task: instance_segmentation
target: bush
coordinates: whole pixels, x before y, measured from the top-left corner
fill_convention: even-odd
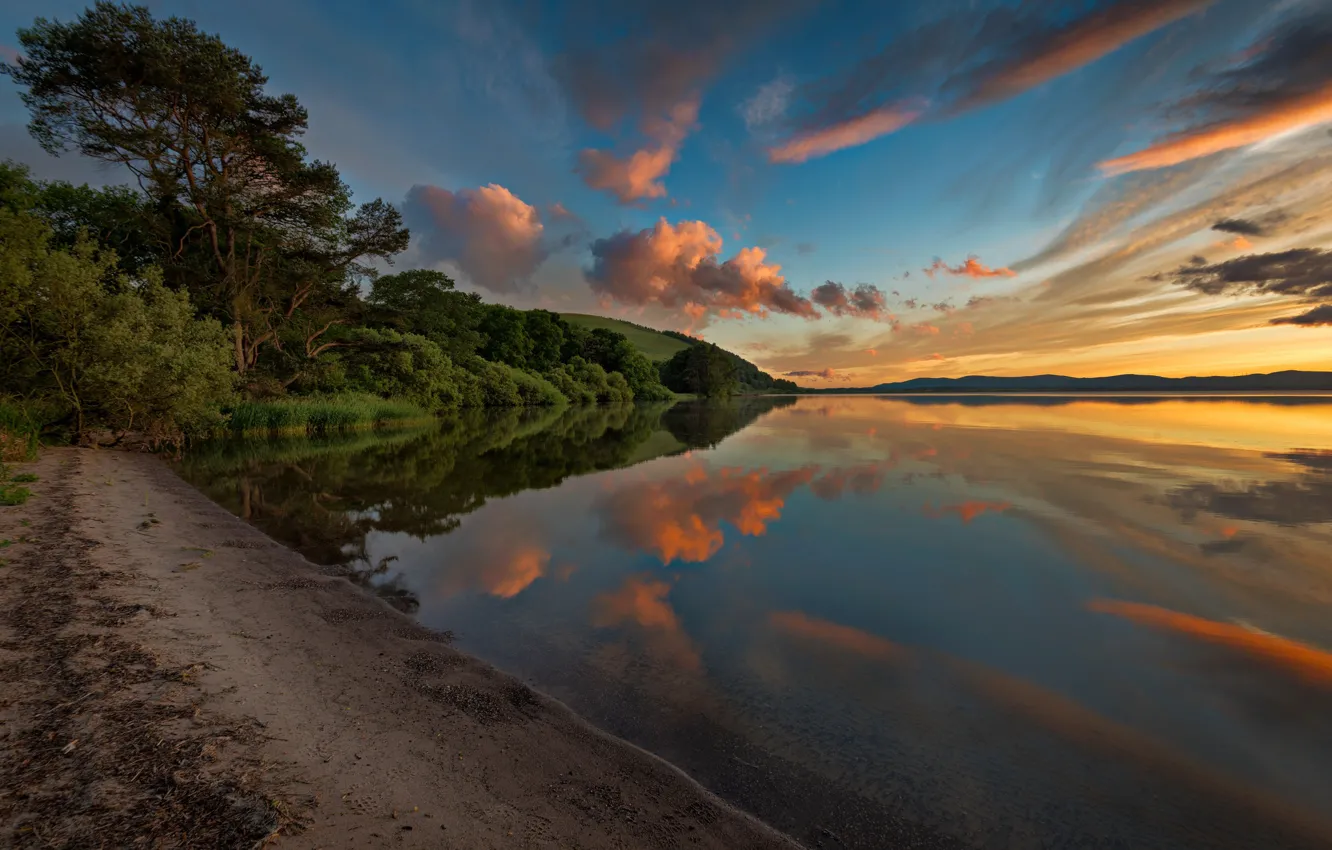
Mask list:
[[[477,375],[480,387],[480,407],[511,407],[522,406],[523,402],[516,382],[511,375],[508,367],[483,360],[479,361]]]
[[[28,406],[17,402],[0,400],[0,463],[35,459],[41,428],[40,423]]]
[[[544,377],[572,404],[581,405],[590,405],[598,403],[596,393],[589,387],[579,382],[573,377],[565,366],[562,365],[546,372]]]
[[[536,373],[511,367],[505,367],[516,385],[522,404],[526,406],[550,406],[566,404],[568,400],[564,394],[547,379]]]

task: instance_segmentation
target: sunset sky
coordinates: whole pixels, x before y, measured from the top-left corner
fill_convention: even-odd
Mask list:
[[[438,267],[489,299],[524,307],[600,313],[695,334],[736,351],[771,372],[814,386],[860,386],[924,375],[1144,372],[1175,376],[1332,367],[1332,3],[1320,0],[948,0],[893,3],[844,0],[459,0],[236,0],[228,2],[147,2],[157,13],[191,17],[261,63],[276,90],[293,92],[311,111],[310,154],[335,162],[362,201],[379,195],[402,206],[415,241],[397,267]],[[37,176],[120,183],[123,176],[68,156],[52,160],[26,136],[26,113],[12,84],[0,79],[0,156],[28,162]],[[14,58],[15,30],[39,16],[71,19],[87,4],[72,0],[9,0],[0,11],[0,57]]]

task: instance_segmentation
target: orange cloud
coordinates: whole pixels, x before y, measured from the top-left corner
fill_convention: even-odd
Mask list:
[[[577,170],[590,188],[609,192],[625,205],[640,200],[666,197],[667,191],[661,180],[669,171],[686,136],[696,125],[699,101],[696,96],[676,104],[666,119],[653,119],[644,126],[644,132],[656,145],[638,150],[626,159],[620,159],[606,151],[591,149],[580,151]]]
[[[544,574],[551,558],[550,552],[537,547],[527,547],[516,552],[508,561],[498,563],[487,569],[482,574],[483,582],[488,593],[501,598],[511,598],[524,590],[533,582]]]
[[[810,159],[822,157],[839,150],[862,145],[879,137],[895,132],[913,121],[921,115],[921,109],[896,105],[881,108],[827,127],[802,133],[768,151],[769,161],[776,163],[803,163]]]
[[[548,255],[541,242],[544,230],[539,212],[503,186],[491,184],[475,189],[462,189],[455,192],[430,185],[416,185],[409,191],[404,206],[404,217],[415,234],[420,234],[419,245],[422,255],[431,262],[448,261],[457,264],[477,285],[496,291],[510,291],[526,280]]]
[[[938,517],[948,514],[957,514],[965,524],[969,523],[978,516],[987,513],[1002,513],[1013,507],[1007,502],[994,502],[975,500],[969,500],[960,503],[944,505],[939,508],[937,512],[932,511],[928,506],[925,510],[926,515]]]
[[[744,536],[762,536],[770,523],[779,519],[787,497],[799,487],[809,483],[816,471],[813,467],[778,473],[724,469],[712,474],[694,466],[683,478],[632,485],[609,493],[598,502],[604,534],[621,545],[653,554],[665,565],[677,560],[688,563],[704,562],[717,553],[725,542],[721,522],[729,522]]]
[[[658,651],[686,669],[696,669],[701,666],[701,661],[668,600],[671,585],[664,581],[643,576],[635,576],[627,579],[620,589],[597,596],[593,601],[592,625],[602,628],[632,624],[642,628],[651,636]]]
[[[684,221],[673,226],[663,218],[651,229],[620,232],[592,244],[594,263],[587,280],[596,293],[622,303],[638,305],[656,303],[669,308],[681,306],[698,311],[697,318],[708,312],[735,317],[737,311],[761,317],[772,311],[816,319],[820,317],[812,301],[791,291],[777,264],[768,263],[763,248],[747,247],[725,262],[717,261],[723,245],[721,235],[702,221]]]
[[[909,659],[911,653],[906,647],[859,629],[812,617],[797,611],[771,612],[767,621],[773,628],[792,636],[817,642],[873,660],[900,663]]]
[[[1110,600],[1096,600],[1087,605],[1091,610],[1122,617],[1153,628],[1181,633],[1208,642],[1228,647],[1279,667],[1316,684],[1332,685],[1332,653],[1306,644],[1238,625],[1214,621],[1150,605]]]
[[[1332,82],[1316,90],[1276,103],[1265,111],[1238,119],[1219,122],[1173,135],[1140,151],[1099,163],[1100,170],[1108,176],[1167,167],[1221,152],[1249,146],[1278,135],[1332,121]]]
[[[865,349],[865,353],[869,354],[872,357],[876,357],[878,353],[878,350],[874,348]]]
[[[907,327],[908,331],[916,335],[925,336],[933,336],[941,333],[940,328],[931,324],[922,322]]]
[[[970,255],[962,265],[950,267],[940,259],[936,258],[930,267],[922,269],[926,274],[932,278],[938,273],[945,273],[956,276],[965,276],[973,278],[1008,277],[1016,277],[1016,272],[1006,267],[995,269],[983,265],[976,256]]]

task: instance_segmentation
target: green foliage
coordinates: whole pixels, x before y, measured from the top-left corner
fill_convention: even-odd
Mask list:
[[[550,406],[566,404],[568,400],[564,394],[550,381],[537,373],[505,366],[517,388],[519,396],[524,406]]]
[[[236,405],[230,412],[227,429],[243,435],[323,434],[365,428],[407,424],[428,419],[430,415],[421,408],[404,401],[385,399],[369,394],[348,393],[337,395],[280,399],[261,402],[244,402]]]
[[[524,315],[521,311],[501,305],[484,305],[479,329],[485,339],[478,353],[485,359],[497,363],[502,363],[519,368],[526,368],[533,352],[532,338],[528,337]]]
[[[146,7],[99,2],[68,24],[41,18],[18,34],[25,60],[2,68],[23,90],[20,96],[31,113],[30,132],[52,154],[73,147],[88,157],[125,166],[135,175],[167,238],[158,259],[171,282],[232,328],[235,368],[242,373],[256,365],[263,347],[277,345],[287,321],[306,322],[306,352],[316,350],[324,323],[307,322],[308,316],[351,287],[366,258],[387,258],[407,247],[408,235],[395,208],[376,199],[353,212],[350,193],[332,164],[308,160],[299,139],[308,126],[307,112],[293,96],[266,93],[267,78],[250,58],[180,18],[155,19]]]
[[[182,433],[208,426],[229,396],[234,379],[228,368],[229,344],[218,322],[196,318],[186,293],[167,291],[156,272],[149,268],[138,281],[119,275],[115,253],[97,247],[81,232],[68,250],[53,247],[49,227],[30,213],[0,207],[0,267],[7,272],[0,279],[0,303],[6,305],[0,332],[0,359],[6,380],[31,395],[60,398],[74,413],[76,433],[83,434],[88,415],[116,431],[141,430],[156,438],[177,439]]]
[[[405,332],[419,334],[434,342],[453,358],[474,354],[484,340],[478,329],[483,307],[479,295],[454,291],[455,282],[441,272],[417,269],[377,277],[372,284],[369,302],[378,312],[372,316],[373,320]]]
[[[552,386],[556,388],[570,403],[577,405],[589,405],[597,403],[597,395],[595,390],[574,378],[567,366],[562,365],[546,372],[544,376]]]
[[[39,405],[26,404],[13,400],[0,399],[0,463],[35,459],[43,426],[48,420],[49,411],[43,411]]]
[[[0,506],[16,506],[24,504],[32,494],[28,488],[18,485],[38,480],[36,475],[29,474],[12,474],[6,464],[0,463]]]
[[[539,372],[543,372],[558,366],[562,360],[566,324],[557,314],[544,310],[537,309],[523,312],[525,333],[531,342],[531,349],[527,359],[528,367]]]
[[[337,392],[349,390],[401,398],[425,410],[436,411],[460,406],[464,402],[457,369],[449,357],[432,341],[422,336],[385,329],[358,328],[351,333],[344,346],[335,351],[317,382],[311,382],[307,388]]]
[[[82,400],[100,413],[100,419],[116,431],[141,431],[152,437],[174,439],[183,433],[197,433],[212,428],[220,421],[219,406],[230,398],[236,380],[231,368],[227,333],[215,319],[196,319],[187,294],[166,290],[154,269],[144,280],[120,293],[104,297],[86,339],[87,363],[83,366]]]
[[[633,401],[633,393],[622,376],[617,373],[608,374],[601,365],[589,362],[581,357],[573,357],[565,368],[572,380],[584,387],[591,393],[598,403],[616,403]]]
[[[676,354],[661,367],[661,381],[673,391],[713,398],[731,396],[737,389],[736,368],[732,357],[715,345],[708,343],[700,343]]]

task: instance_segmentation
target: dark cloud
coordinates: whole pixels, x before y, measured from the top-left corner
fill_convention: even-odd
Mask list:
[[[1176,283],[1206,294],[1269,294],[1314,299],[1332,299],[1332,251],[1312,248],[1302,248],[1273,253],[1247,255],[1216,264],[1182,266],[1169,276]]]
[[[942,301],[930,305],[930,308],[939,313],[946,314],[953,312],[957,308],[950,302],[946,301]]]
[[[1303,313],[1271,320],[1271,324],[1285,324],[1305,326],[1323,326],[1332,325],[1332,303],[1317,306]]]
[[[795,247],[798,254],[803,255],[807,255],[815,253],[817,250],[817,244],[812,242],[799,242]]]
[[[826,380],[830,380],[835,377],[835,373],[833,369],[830,368],[822,370],[797,370],[784,373],[785,377],[811,377]]]
[[[1253,221],[1235,218],[1221,220],[1212,225],[1212,229],[1217,231],[1247,236],[1262,236],[1265,232],[1263,226]]]
[[[622,303],[638,305],[653,303],[669,308],[679,308],[696,320],[708,314],[728,318],[779,312],[815,319],[820,317],[812,302],[790,289],[778,266],[767,263],[764,250],[756,247],[746,248],[724,262],[719,260],[723,240],[715,230],[702,221],[686,221],[672,225],[662,218],[654,228],[634,232],[625,230],[593,243],[591,250],[595,262],[586,274],[593,291]]]
[[[1243,486],[1229,486],[1211,483],[1200,483],[1177,489],[1166,495],[1166,502],[1188,519],[1200,511],[1237,519],[1291,526],[1332,522],[1332,477],[1310,475],[1291,481],[1274,481],[1254,483]]]
[[[853,290],[838,282],[828,281],[813,290],[810,300],[835,316],[850,316],[868,318],[877,320],[891,318],[886,309],[886,298],[884,292],[877,287],[870,284],[857,284]]]

